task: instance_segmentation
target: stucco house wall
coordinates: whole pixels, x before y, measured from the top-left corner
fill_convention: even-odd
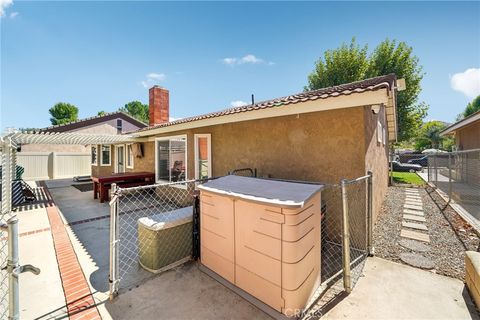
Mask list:
[[[480,149],[480,121],[477,121],[467,126],[462,128],[461,128],[455,133],[456,143],[457,149],[462,150],[476,149]]]
[[[338,183],[343,178],[350,179],[365,175],[371,169],[374,173],[373,185],[376,195],[373,209],[376,217],[379,211],[388,186],[388,143],[377,143],[377,120],[386,127],[385,108],[381,108],[379,114],[373,114],[369,106],[354,107],[279,117],[224,124],[174,132],[150,137],[148,142],[143,142],[144,158],[134,158],[134,168],[125,171],[142,171],[155,172],[155,138],[187,134],[187,178],[194,179],[194,134],[211,134],[212,176],[223,176],[233,169],[248,167],[257,169],[258,176],[283,179],[313,181],[328,183]],[[115,149],[112,145],[112,166],[92,166],[92,175],[102,175],[114,172]]]

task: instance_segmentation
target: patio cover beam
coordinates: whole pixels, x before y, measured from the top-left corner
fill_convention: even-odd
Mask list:
[[[11,141],[17,144],[56,144],[79,145],[108,144],[135,142],[139,140],[129,135],[116,135],[94,134],[87,134],[71,132],[63,133],[51,132],[53,133],[28,133],[17,132],[8,134],[11,139]]]

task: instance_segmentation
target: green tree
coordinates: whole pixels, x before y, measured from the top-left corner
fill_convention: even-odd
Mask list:
[[[430,121],[423,124],[418,131],[418,135],[415,142],[415,146],[416,150],[421,151],[425,149],[431,148],[438,149],[451,149],[453,145],[452,144],[451,137],[445,137],[440,135],[440,132],[446,128],[446,124],[440,121]]]
[[[362,47],[356,43],[354,38],[349,45],[343,44],[338,48],[326,51],[323,57],[316,62],[315,69],[308,77],[308,84],[304,89],[312,90],[387,74],[394,73],[400,78],[406,78],[407,89],[398,93],[397,102],[398,124],[399,128],[398,141],[405,141],[414,137],[422,124],[423,120],[427,113],[428,107],[424,102],[418,102],[418,96],[421,90],[420,83],[424,75],[417,56],[413,55],[412,48],[403,42],[398,43],[394,40],[387,39],[380,43],[369,56],[367,52],[367,46]]]
[[[462,112],[463,117],[467,117],[479,111],[480,111],[480,95],[479,95],[469,103],[467,105],[463,113]]]
[[[97,116],[102,116],[106,115],[106,112],[102,110],[103,111],[99,111],[97,114]]]
[[[357,44],[355,38],[352,38],[350,44],[343,43],[339,48],[325,51],[323,59],[321,58],[316,62],[315,69],[308,77],[308,84],[305,88],[305,90],[313,90],[360,80],[364,78],[369,64],[367,54],[367,46],[362,47]]]
[[[140,121],[145,123],[149,123],[149,106],[141,103],[142,102],[136,101],[132,101],[128,103],[123,107],[119,108],[119,112],[120,111],[127,113],[135,118]]]
[[[59,102],[49,109],[49,112],[51,116],[50,120],[53,125],[58,125],[67,123],[78,120],[78,109],[75,105],[63,102]]]

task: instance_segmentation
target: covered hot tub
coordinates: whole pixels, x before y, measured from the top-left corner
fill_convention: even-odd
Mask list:
[[[307,303],[320,283],[320,233],[321,195],[322,185],[243,177],[232,175],[216,179],[199,186],[200,191],[201,263],[206,267],[241,289],[279,312],[289,315],[297,314],[306,307]]]
[[[139,262],[142,267],[151,272],[157,273],[177,264],[180,264],[191,258],[192,249],[192,228],[193,206],[186,207],[138,219]]]

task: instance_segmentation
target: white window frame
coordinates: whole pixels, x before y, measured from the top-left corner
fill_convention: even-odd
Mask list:
[[[134,169],[134,162],[135,157],[133,153],[133,143],[129,143],[131,144],[127,144],[125,145],[126,159],[125,157],[126,163],[126,168],[130,169]],[[131,165],[130,167],[128,163],[129,161],[129,155],[128,148],[130,147],[132,151],[132,160]]]
[[[124,169],[127,169],[126,168],[126,145],[120,144],[119,145],[115,145],[115,155],[114,172],[116,173],[120,173],[118,169],[118,149],[121,147],[123,147],[124,151]],[[123,171],[125,172],[127,170]]]
[[[208,178],[212,178],[212,166],[211,145],[211,134],[194,134],[194,149],[195,175],[195,179],[199,179],[199,175],[200,173],[198,169],[199,165],[199,153],[198,138],[207,138],[207,154],[209,163],[208,170]]]
[[[94,166],[98,166],[99,153],[98,152],[98,145],[91,145],[91,159],[92,161],[92,152],[94,148],[96,153],[95,162],[93,162],[91,161],[91,165]]]
[[[185,180],[188,180],[188,138],[186,133],[182,135],[169,136],[163,137],[155,138],[155,179],[156,183],[168,183],[171,181],[158,179],[158,142],[161,141],[166,141],[174,139],[184,138],[185,140]],[[186,184],[179,184],[176,186],[183,188],[187,188]]]
[[[100,166],[111,166],[112,158],[112,150],[111,145],[102,145],[104,144],[100,145]],[[109,162],[108,164],[104,164],[103,161],[103,146],[108,146],[109,148]]]

